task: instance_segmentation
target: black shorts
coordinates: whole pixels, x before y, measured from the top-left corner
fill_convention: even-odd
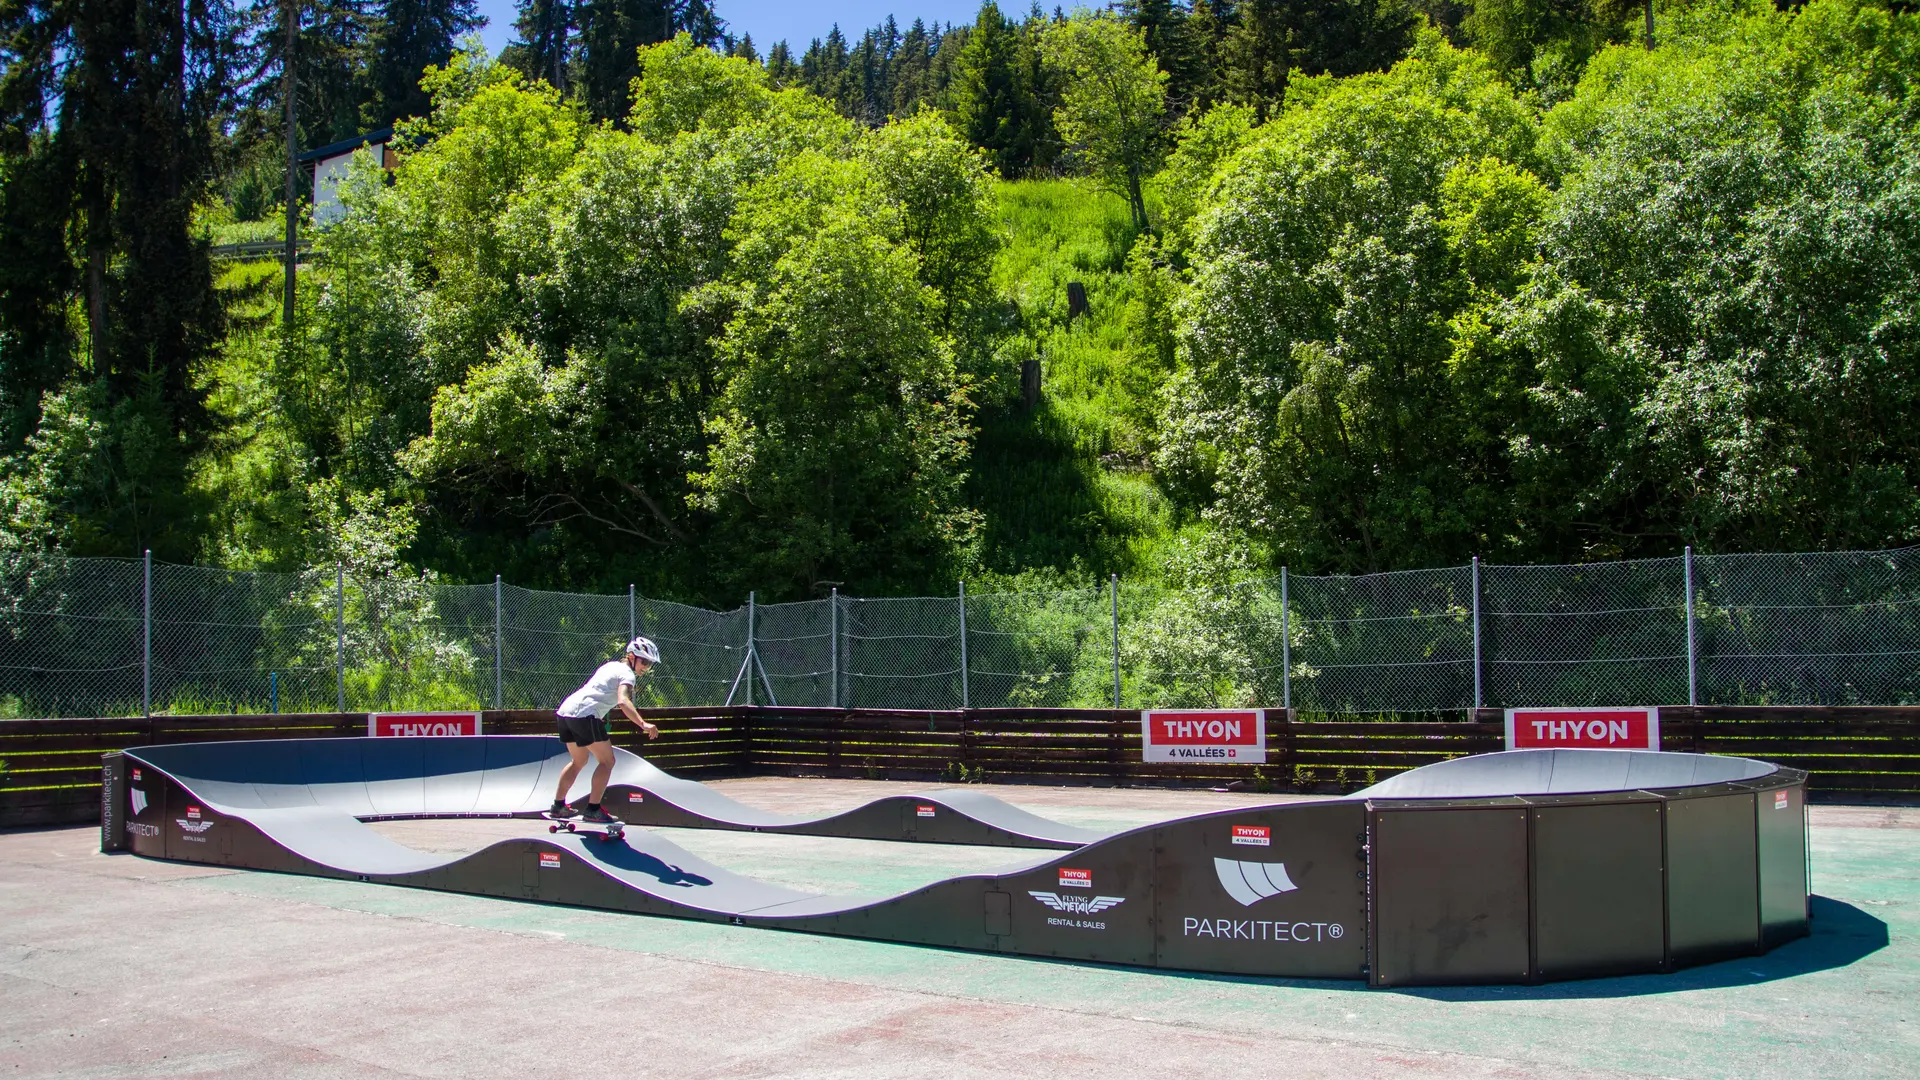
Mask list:
[[[609,732],[605,718],[589,717],[569,717],[556,715],[558,735],[564,743],[586,746],[599,742],[609,742]]]

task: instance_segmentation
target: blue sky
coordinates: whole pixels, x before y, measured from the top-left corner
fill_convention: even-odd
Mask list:
[[[734,34],[750,33],[763,56],[767,47],[784,37],[798,55],[814,37],[824,37],[836,22],[850,38],[881,22],[891,12],[904,28],[916,17],[932,22],[971,22],[977,12],[980,0],[912,0],[910,5],[887,0],[849,0],[829,5],[777,0],[714,0],[716,10]],[[489,49],[496,54],[513,36],[512,25],[517,11],[512,0],[480,0],[480,12],[490,20],[482,35]],[[1024,14],[1026,5],[1015,0],[1001,0],[1002,10],[1012,15]]]

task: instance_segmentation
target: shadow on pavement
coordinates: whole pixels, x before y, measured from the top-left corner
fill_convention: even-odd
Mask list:
[[[1848,966],[1888,946],[1890,938],[1886,923],[1849,903],[1817,895],[1811,897],[1812,935],[1781,946],[1764,955],[1741,958],[1670,973],[1578,980],[1537,985],[1401,988],[1391,992],[1440,1001],[1464,1001],[1626,997],[1759,984]]]

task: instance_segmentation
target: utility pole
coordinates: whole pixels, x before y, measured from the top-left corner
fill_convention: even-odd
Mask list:
[[[297,230],[296,187],[297,156],[296,119],[296,76],[295,55],[297,44],[299,17],[298,0],[281,0],[286,33],[283,56],[283,89],[286,125],[285,228],[283,309],[283,339],[290,344],[294,321],[296,288],[296,252]]]

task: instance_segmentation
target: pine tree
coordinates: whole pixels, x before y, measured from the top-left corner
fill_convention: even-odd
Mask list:
[[[564,94],[568,92],[571,82],[569,75],[573,48],[574,8],[570,0],[518,0],[518,16],[515,23],[516,39],[503,50],[500,58],[502,63],[514,68],[531,78],[544,80]]]
[[[809,91],[831,102],[841,103],[841,82],[849,64],[849,50],[845,38],[838,25],[834,23],[826,39],[814,39],[800,63],[800,82]]]
[[[782,88],[797,82],[801,76],[800,66],[792,59],[789,45],[785,40],[777,41],[769,51],[765,67],[770,81],[776,88]]]
[[[903,37],[893,57],[891,90],[889,109],[893,115],[902,117],[911,115],[928,96],[932,55],[936,42],[931,38],[923,21],[916,18]]]
[[[71,375],[84,372],[94,388],[82,395],[103,410],[137,406],[147,443],[103,427],[98,452],[119,457],[94,463],[92,474],[112,476],[107,515],[81,531],[95,550],[122,552],[149,545],[178,557],[192,552],[167,541],[168,520],[180,514],[184,456],[206,433],[196,368],[220,337],[224,321],[206,250],[190,229],[194,206],[204,197],[214,163],[213,135],[226,105],[237,44],[224,10],[195,0],[100,0],[92,4],[0,5],[0,33],[5,34],[11,61],[0,73],[0,179],[0,226],[31,243],[25,250],[7,249],[0,340],[8,347],[5,384],[15,437],[37,421],[40,394]],[[15,259],[32,259],[54,284],[76,288],[86,328],[80,340],[53,328],[49,318],[64,316],[67,297],[46,287],[21,289]],[[15,371],[11,345],[33,343],[37,352]],[[67,238],[65,250],[52,245],[55,228]],[[22,42],[43,47],[23,54],[11,47]]]
[[[579,26],[577,56],[579,90],[593,118],[624,123],[630,108],[630,84],[639,74],[637,51],[642,46],[669,40],[683,28],[699,40],[701,34],[718,34],[718,21],[703,3],[678,9],[668,0],[579,0],[575,13]]]
[[[455,50],[458,41],[483,25],[475,0],[386,0],[371,43],[368,79],[374,93],[363,113],[362,125],[369,129],[384,127],[406,117],[426,115],[431,105],[427,93],[419,87],[422,74],[427,66],[444,66]]]
[[[956,61],[950,92],[955,127],[975,145],[987,151],[1002,176],[1019,176],[1030,162],[1031,148],[1024,117],[1031,104],[1022,100],[1017,72],[1019,42],[1014,27],[1006,20],[995,3],[989,0],[981,6],[974,26]]]

